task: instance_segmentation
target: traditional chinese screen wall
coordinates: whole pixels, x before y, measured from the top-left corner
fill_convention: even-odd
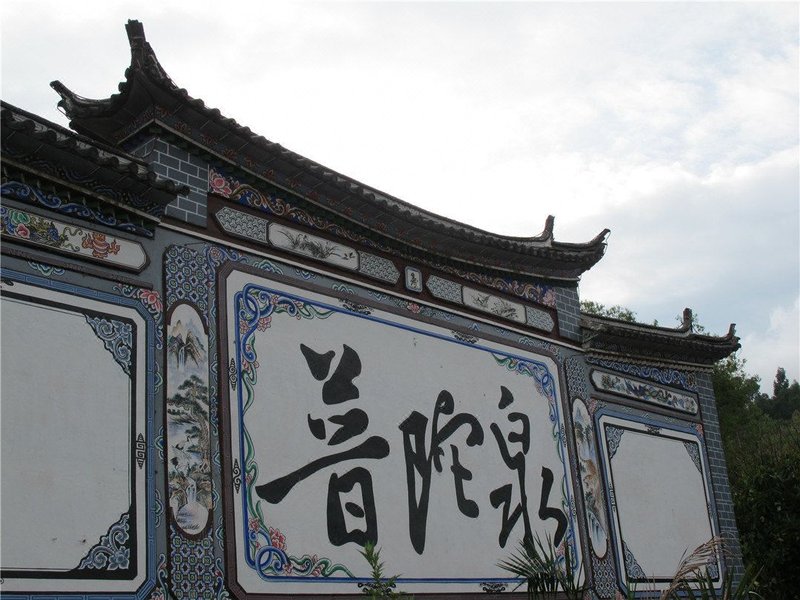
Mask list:
[[[473,343],[457,340],[448,329],[364,306],[358,311],[346,310],[332,297],[235,269],[224,281],[224,316],[228,338],[222,364],[230,364],[228,399],[223,403],[229,429],[226,449],[229,559],[235,562],[235,579],[247,593],[358,593],[357,583],[368,576],[368,567],[358,552],[368,539],[384,545],[394,571],[414,575],[400,578],[402,588],[412,592],[481,591],[486,583],[511,582],[495,564],[510,552],[527,532],[579,544],[576,524],[569,519],[572,487],[566,449],[559,433],[564,425],[560,378],[556,363],[548,356],[483,342]]]

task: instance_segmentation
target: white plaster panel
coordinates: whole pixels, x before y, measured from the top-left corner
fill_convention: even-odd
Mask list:
[[[672,577],[682,559],[700,545],[710,540],[717,532],[714,518],[710,511],[711,501],[708,485],[708,471],[698,433],[687,430],[673,429],[604,415],[600,419],[604,465],[610,493],[615,500],[612,506],[618,561],[623,567],[623,579],[629,582],[644,582],[662,589]]]
[[[503,507],[493,508],[489,497],[492,491],[512,483],[512,511],[519,499],[519,483],[515,473],[503,463],[491,425],[496,424],[504,437],[521,426],[508,420],[508,413],[518,411],[530,419],[531,447],[526,456],[525,483],[532,529],[544,537],[555,533],[556,521],[540,519],[537,514],[542,487],[542,466],[550,469],[556,478],[547,505],[568,511],[572,487],[565,451],[554,432],[562,425],[558,366],[548,357],[488,344],[475,346],[454,341],[447,330],[375,310],[367,317],[332,310],[337,304],[334,299],[235,271],[228,277],[226,297],[230,356],[236,356],[241,370],[258,374],[250,396],[240,376],[231,395],[232,437],[231,471],[242,468],[244,483],[234,497],[237,577],[244,589],[253,593],[358,593],[358,588],[343,570],[333,574],[327,585],[314,577],[305,578],[309,583],[271,576],[265,580],[245,559],[249,552],[244,530],[263,546],[278,539],[287,555],[328,558],[357,577],[366,577],[369,569],[352,541],[336,547],[328,538],[326,503],[330,474],[343,475],[355,466],[369,469],[374,490],[378,537],[392,571],[418,580],[400,582],[403,589],[414,592],[480,591],[479,582],[508,576],[495,564],[512,551],[523,534],[522,520],[513,529],[503,549],[499,543]],[[443,442],[442,473],[432,473],[424,551],[418,552],[410,541],[406,460],[400,426],[415,410],[429,419],[424,440],[430,448],[430,428],[437,396],[445,389],[454,397],[454,414],[473,414],[483,430],[483,444],[470,447],[465,442],[469,427],[463,427]],[[319,312],[315,317],[275,312],[249,340],[256,357],[243,365],[236,349],[236,334],[247,329],[236,316],[235,295],[252,281],[264,291],[302,298],[297,308],[313,304]],[[361,363],[361,373],[353,379],[359,397],[336,405],[325,405],[321,399],[323,382],[314,379],[300,348],[302,343],[319,353],[335,351],[329,372],[333,373],[347,345],[357,352]],[[384,459],[353,459],[322,470],[297,483],[282,501],[271,503],[258,496],[254,489],[327,455],[354,447],[372,435],[386,439],[390,452]],[[370,420],[364,433],[339,446],[328,443],[337,426],[326,420],[325,440],[314,439],[307,419],[326,419],[354,408],[365,410]],[[465,496],[476,503],[480,513],[473,519],[458,511],[452,466],[451,444],[457,447],[460,463],[471,471],[471,479],[464,481]],[[554,391],[552,403],[536,378],[500,364],[510,356],[540,370]],[[500,409],[501,385],[514,397],[513,404]],[[348,526],[364,528],[364,520],[347,515]],[[358,504],[361,498],[357,486],[347,498]],[[440,429],[454,416],[440,415]],[[269,541],[262,532],[274,528]],[[520,450],[514,443],[509,448],[512,454]],[[281,575],[292,576],[289,568]],[[246,458],[253,451],[253,463]]]
[[[49,579],[4,577],[2,592],[47,590],[78,591],[135,591],[144,579],[146,560],[146,509],[145,473],[133,460],[132,420],[138,432],[145,432],[144,323],[136,311],[92,300],[82,299],[16,282],[11,288],[3,284],[2,311],[2,475],[0,525],[2,540],[2,569],[11,570],[63,572],[75,569],[100,538],[133,506],[139,518],[131,536],[136,536],[138,569],[133,579],[98,581],[89,575],[81,579]],[[132,380],[87,322],[84,314],[69,307],[76,302],[109,318],[122,317],[135,325],[134,343]],[[35,298],[17,298],[5,294],[9,291]]]

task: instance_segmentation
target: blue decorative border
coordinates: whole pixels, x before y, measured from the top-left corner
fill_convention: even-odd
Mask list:
[[[150,238],[154,237],[153,231],[137,225],[128,220],[120,220],[115,216],[80,204],[63,201],[57,194],[47,194],[37,188],[18,181],[9,181],[2,184],[0,188],[0,194],[29,204],[37,204],[56,211],[62,214],[71,216],[108,226],[116,229]]]
[[[590,364],[607,368],[615,371],[648,379],[667,385],[677,385],[689,391],[695,392],[699,391],[695,375],[692,372],[687,374],[674,369],[660,369],[656,367],[645,365],[639,365],[621,362],[608,359],[592,357],[587,356],[586,361]]]
[[[479,349],[492,355],[516,360],[525,365],[533,365],[545,371],[539,382],[549,401],[550,422],[557,426],[553,431],[557,453],[563,467],[560,482],[562,508],[570,524],[564,540],[570,544],[573,556],[582,558],[582,552],[576,548],[576,534],[578,527],[568,477],[570,467],[563,437],[565,424],[560,414],[558,389],[548,367],[542,362],[466,341],[455,339],[447,335],[404,325],[368,314],[350,311],[344,308],[261,285],[248,284],[234,295],[234,307],[238,307],[243,298],[253,289],[314,306],[321,309],[371,321],[435,338],[474,349]],[[341,577],[306,577],[265,575],[259,571],[259,576],[264,580],[272,582],[295,582],[325,584],[342,584],[367,583],[372,580],[365,578]],[[515,584],[519,580],[511,578],[451,578],[447,579],[425,578],[409,578],[399,577],[397,583],[482,584],[496,583]],[[246,464],[243,432],[245,432],[243,386],[237,384],[235,391],[237,398],[239,437],[239,462]],[[235,329],[236,364],[235,376],[238,381],[242,376],[241,355],[248,352],[243,348],[250,332],[242,332],[237,325]],[[241,494],[243,539],[247,541],[249,534],[248,527],[250,518],[245,494]],[[528,373],[529,369],[516,369],[520,372]],[[250,329],[256,328],[257,317]],[[256,567],[248,560],[249,567]],[[563,504],[565,497],[567,504]]]
[[[135,593],[115,592],[97,592],[45,594],[48,598],[68,598],[76,600],[144,600],[152,590],[156,582],[156,539],[154,507],[156,506],[155,493],[155,459],[153,455],[154,417],[154,391],[155,387],[154,370],[149,367],[155,363],[155,345],[156,333],[154,319],[137,299],[129,299],[105,292],[81,287],[75,285],[27,274],[0,267],[0,277],[13,281],[114,305],[133,309],[145,320],[145,366],[146,371],[145,400],[147,462],[145,479],[146,497],[146,515],[137,515],[138,519],[145,519],[147,536],[146,545],[146,579]],[[23,594],[3,591],[2,597],[7,600],[42,600],[43,593]]]
[[[608,462],[616,451],[623,432],[628,430],[616,425],[609,426],[619,431],[619,435],[605,441],[606,437],[599,420],[604,416],[613,417],[645,425],[647,429],[641,433],[652,433],[661,437],[660,431],[664,430],[688,434],[697,439],[698,454],[706,455],[705,441],[693,423],[681,424],[673,420],[669,421],[650,417],[645,414],[612,410],[604,407],[597,410],[593,417],[600,447],[601,470],[605,489],[609,496],[609,513],[618,581],[625,589],[632,583],[647,583],[651,581],[647,576],[643,579],[637,579],[635,573],[627,574],[628,567],[641,570],[633,555],[628,549],[619,532],[618,508],[615,489],[607,479],[607,472],[611,471]],[[705,472],[700,470],[707,502],[707,515],[712,535],[719,535],[720,530],[715,497],[711,474],[710,465],[707,460]],[[685,444],[692,443],[680,438],[672,438]],[[624,556],[619,556],[620,545],[624,548]],[[695,463],[695,456],[687,448],[690,457]],[[655,578],[656,582],[666,581],[666,578]]]

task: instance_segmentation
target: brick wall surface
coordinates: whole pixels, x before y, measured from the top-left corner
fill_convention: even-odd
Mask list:
[[[207,213],[208,163],[169,142],[154,137],[147,140],[135,148],[131,153],[144,159],[153,166],[154,171],[160,176],[188,186],[190,190],[189,195],[182,195],[166,208],[166,215],[190,223],[201,226],[206,226]]]
[[[561,334],[565,337],[577,341],[581,341],[580,316],[580,305],[578,292],[577,288],[568,288],[556,287],[555,290],[559,327]]]
[[[706,446],[716,502],[720,531],[728,546],[734,558],[729,562],[729,566],[733,568],[734,575],[737,580],[743,575],[743,566],[741,558],[741,552],[725,458],[723,451],[718,414],[714,398],[711,378],[709,373],[698,373],[698,388]]]

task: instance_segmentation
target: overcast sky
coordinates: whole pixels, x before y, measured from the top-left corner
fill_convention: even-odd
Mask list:
[[[273,141],[361,181],[424,208],[497,233],[522,236],[539,234],[549,213],[556,216],[555,236],[559,241],[586,242],[606,226],[612,230],[606,257],[581,280],[581,298],[631,307],[642,321],[672,326],[684,307],[692,307],[709,330],[722,335],[736,321],[749,371],[759,375],[768,392],[777,366],[784,366],[791,378],[800,378],[800,172],[798,73],[798,4],[700,4],[644,3],[602,4],[451,2],[114,2],[2,0],[2,99],[66,125],[49,82],[57,78],[81,96],[104,98],[115,92],[129,62],[125,20],[139,19],[164,68],[180,87]]]

